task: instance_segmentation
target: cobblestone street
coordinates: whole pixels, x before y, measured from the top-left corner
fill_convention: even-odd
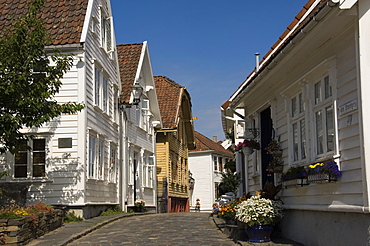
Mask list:
[[[235,245],[235,243],[215,227],[213,221],[209,221],[209,213],[168,213],[166,214],[154,214],[143,216],[135,216],[122,219],[109,224],[69,244],[69,246],[106,245]]]

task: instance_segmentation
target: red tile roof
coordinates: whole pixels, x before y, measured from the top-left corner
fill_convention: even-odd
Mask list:
[[[121,80],[121,86],[122,90],[120,98],[121,102],[129,102],[130,96],[130,87],[134,84],[140,58],[143,45],[143,43],[135,43],[133,44],[127,44],[117,45],[117,50],[119,67]]]
[[[220,152],[224,154],[232,156],[233,154],[234,153],[230,151],[225,149],[221,144],[213,141],[200,133],[196,131],[195,132],[195,142],[196,148],[193,150],[189,150],[189,152],[206,151],[212,150],[215,151]]]
[[[88,0],[46,0],[42,11],[41,18],[43,18],[45,22],[45,27],[52,41],[51,45],[59,45],[80,43],[81,36],[86,13],[88,2]],[[10,27],[13,20],[19,17],[27,12],[27,4],[31,2],[30,0],[0,0],[0,27]]]
[[[179,107],[181,102],[182,92],[185,88],[174,81],[170,79],[165,76],[154,76],[154,78],[157,95],[162,120],[163,128],[166,129],[172,129],[177,127],[177,118],[179,114]]]

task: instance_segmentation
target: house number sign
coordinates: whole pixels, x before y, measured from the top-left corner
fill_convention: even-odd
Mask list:
[[[343,105],[342,104],[339,108],[339,112],[340,116],[342,116],[353,111],[357,110],[357,101],[355,100],[348,102]]]

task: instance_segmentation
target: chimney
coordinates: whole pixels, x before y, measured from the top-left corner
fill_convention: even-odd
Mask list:
[[[255,53],[256,62],[255,60],[256,64],[256,72],[260,71],[259,70],[259,57],[260,53],[256,52],[258,53]]]
[[[217,143],[217,136],[213,136],[213,141]]]

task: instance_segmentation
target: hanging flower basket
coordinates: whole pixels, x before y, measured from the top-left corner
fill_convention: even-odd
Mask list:
[[[249,155],[253,153],[254,151],[254,149],[250,147],[243,147],[243,149],[242,150],[245,155]]]
[[[276,173],[282,173],[283,171],[283,165],[279,165],[274,167],[273,168],[273,172]]]
[[[272,155],[274,157],[281,157],[282,155],[282,150],[277,150],[279,151],[275,151]]]

